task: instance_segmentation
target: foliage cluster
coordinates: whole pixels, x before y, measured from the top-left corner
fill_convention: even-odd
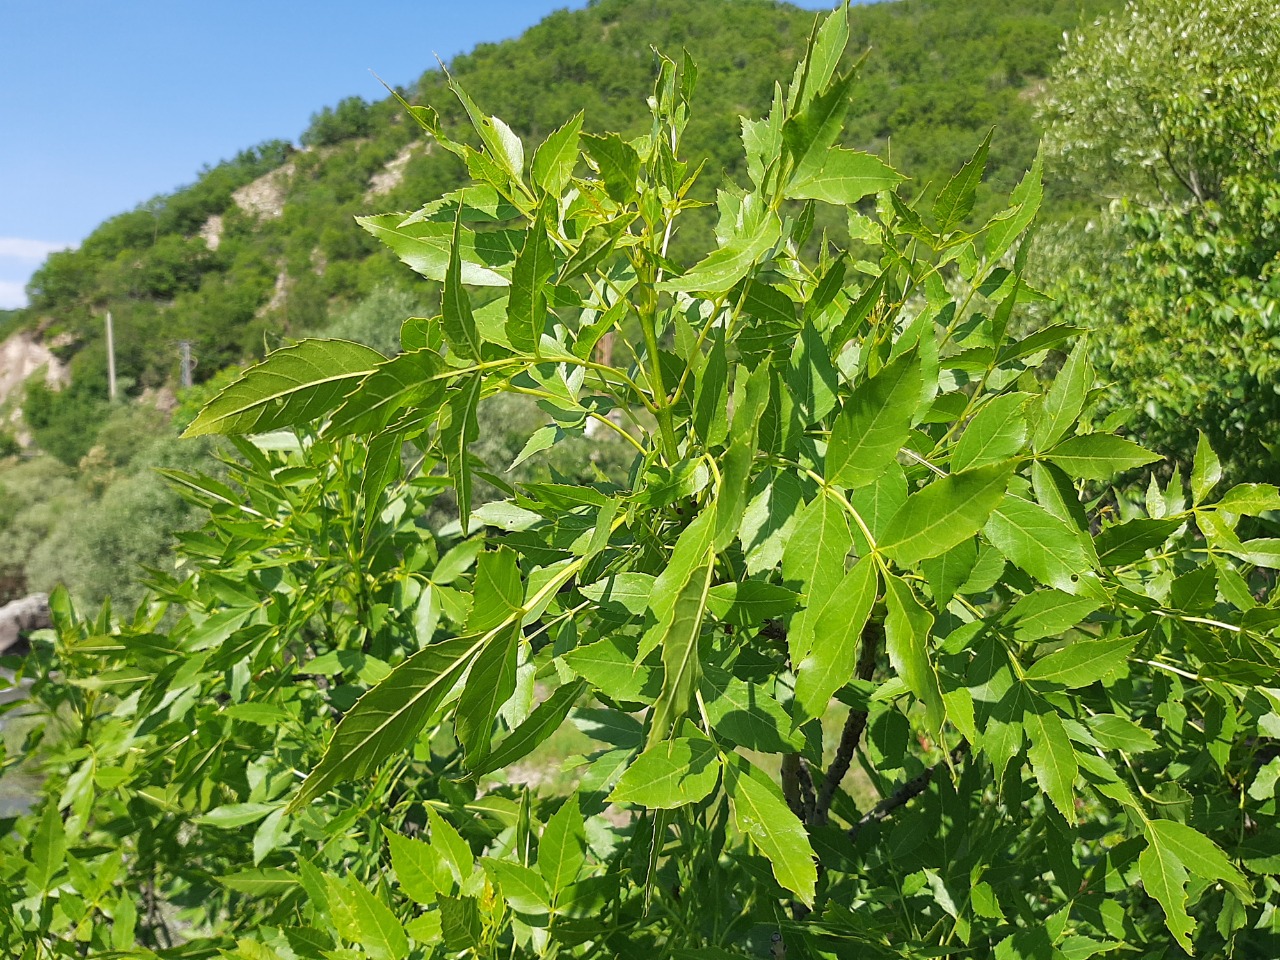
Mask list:
[[[687,258],[670,241],[695,205],[697,167],[680,159],[698,70],[662,58],[645,133],[587,135],[579,113],[532,148],[452,83],[479,147],[455,140],[431,107],[409,108],[437,146],[464,161],[473,180],[416,210],[361,221],[411,268],[442,288],[438,315],[405,320],[396,356],[343,340],[305,340],[272,353],[208,402],[187,433],[229,435],[240,457],[224,481],[174,471],[169,477],[211,518],[182,539],[185,577],[156,577],[154,598],[132,618],[79,616],[63,595],[55,598],[56,628],[22,667],[43,710],[49,776],[42,805],[0,841],[0,931],[15,955],[223,956],[226,960],[550,956],[1000,957],[1275,955],[1280,942],[1275,740],[1280,734],[1278,615],[1267,584],[1280,563],[1280,539],[1244,539],[1242,521],[1280,510],[1277,486],[1221,488],[1221,462],[1202,438],[1188,481],[1152,482],[1143,506],[1107,514],[1082,491],[1157,457],[1099,423],[1088,344],[1080,340],[1053,374],[1048,360],[1080,331],[1063,324],[1011,338],[1017,308],[1042,296],[1024,280],[1029,232],[1043,197],[1037,161],[994,216],[971,228],[989,140],[928,200],[901,197],[901,175],[875,156],[840,146],[855,87],[842,57],[851,33],[845,7],[816,29],[792,81],[775,87],[768,116],[741,124],[748,187],[718,190],[714,247]],[[633,452],[624,475],[510,484],[475,462],[479,410],[505,396],[535,397],[547,419],[520,455],[536,457],[593,424]],[[541,793],[527,783],[540,746],[570,723],[589,739],[570,788]],[[423,521],[444,489],[457,498],[459,522],[435,529]],[[857,246],[814,233],[820,207],[840,215]],[[505,489],[504,499],[472,509],[480,479]],[[848,786],[856,762],[874,799],[860,803]]]
[[[408,150],[415,136],[391,97],[371,105],[355,96],[317,114],[301,139],[307,149],[298,153],[279,141],[266,144],[203,173],[196,184],[105,222],[78,250],[55,253],[35,276],[23,323],[48,323],[48,337],[70,332],[71,376],[104,399],[101,313],[114,311],[119,372],[135,392],[177,379],[177,339],[193,341],[199,379],[261,355],[265,345],[320,328],[384,286],[405,287],[391,259],[353,221],[377,204],[397,210],[462,185],[466,171],[448,151]],[[813,14],[770,0],[603,0],[580,12],[559,11],[515,41],[483,46],[454,60],[450,70],[526,138],[540,141],[566,116],[585,108],[585,129],[636,135],[648,124],[643,105],[653,60],[649,47],[690,50],[704,66],[704,110],[689,130],[686,147],[693,161],[708,160],[697,190],[708,201],[723,179],[746,183],[741,157],[734,151],[738,114],[764,112],[774,80],[785,75],[802,46]],[[1004,0],[928,1],[859,7],[852,13],[855,44],[872,50],[863,70],[868,93],[847,133],[852,144],[908,162],[923,184],[940,184],[987,128],[1000,120],[990,184],[980,187],[979,214],[989,214],[1033,156],[1037,138],[1028,97],[1056,57],[1056,41],[1079,17],[1109,8],[1108,0],[1025,0],[1011,8]],[[285,200],[279,218],[248,213],[231,201],[233,191],[272,171]],[[61,408],[54,433],[90,434],[106,412],[88,403],[82,416]],[[413,88],[421,102],[443,103],[448,78],[432,69]],[[380,197],[371,196],[371,179],[396,158],[403,161],[401,180]],[[675,241],[693,252],[710,241],[713,221],[705,217]],[[215,214],[224,218],[220,243],[212,251],[198,234]],[[444,106],[442,121],[455,136],[467,136],[464,112]]]
[[[1073,37],[1055,71],[1045,111],[1050,147],[1060,167],[1098,195],[1125,198],[1104,215],[1092,236],[1081,231],[1066,246],[1061,316],[1099,331],[1094,358],[1111,387],[1112,406],[1133,413],[1131,427],[1137,435],[1189,465],[1202,427],[1223,452],[1230,477],[1269,480],[1279,464],[1274,439],[1280,420],[1280,229],[1280,10],[1264,0],[1141,0]]]

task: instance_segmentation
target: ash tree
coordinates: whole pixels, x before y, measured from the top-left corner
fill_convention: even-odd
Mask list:
[[[1043,297],[1024,280],[1029,235],[1042,195],[1039,161],[989,223],[968,222],[989,151],[985,142],[926,207],[899,198],[900,173],[840,139],[857,89],[843,6],[822,22],[790,84],[777,86],[769,116],[741,123],[750,184],[718,193],[717,248],[688,263],[668,255],[699,171],[680,158],[697,68],[660,57],[648,135],[586,134],[579,115],[531,149],[454,85],[473,126],[465,137],[443,129],[430,107],[407,108],[435,142],[467,163],[472,185],[409,211],[361,221],[442,294],[440,316],[405,320],[396,357],[343,341],[306,340],[273,353],[212,399],[187,432],[232,435],[243,458],[228,483],[172,476],[212,517],[183,547],[189,576],[156,583],[181,617],[168,629],[161,609],[89,622],[56,597],[57,633],[33,670],[50,714],[79,718],[50,768],[43,808],[22,822],[3,864],[10,927],[43,949],[73,941],[138,953],[94,919],[134,914],[140,938],[163,956],[166,909],[198,917],[196,949],[239,960],[303,957],[999,957],[1274,955],[1277,942],[1277,626],[1268,572],[1280,566],[1280,540],[1248,537],[1241,521],[1280,508],[1278,488],[1254,483],[1223,490],[1220,458],[1202,437],[1188,481],[1151,482],[1141,507],[1096,512],[1083,493],[1158,457],[1101,427],[1088,339],[1067,323],[1011,338],[1019,305]],[[505,393],[536,398],[547,419],[518,456],[528,461],[591,425],[634,452],[625,477],[514,483],[473,455],[487,402]],[[419,521],[445,488],[461,507],[457,525],[431,530]],[[848,226],[839,235],[813,236],[818,204],[834,207]],[[476,506],[475,483],[483,477],[506,497]],[[86,755],[121,773],[85,774]]]

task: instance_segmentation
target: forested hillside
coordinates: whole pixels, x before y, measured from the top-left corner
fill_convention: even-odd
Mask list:
[[[31,306],[8,325],[38,326],[70,362],[73,387],[34,410],[38,438],[72,464],[92,446],[106,394],[102,314],[114,313],[118,372],[130,395],[177,379],[179,339],[192,340],[200,381],[222,368],[260,355],[283,337],[323,329],[380,288],[405,283],[393,259],[353,222],[355,215],[408,209],[461,183],[465,171],[454,156],[430,148],[391,97],[372,103],[353,98],[316,114],[298,149],[283,140],[260,145],[205,171],[191,187],[153,199],[104,223],[77,250],[54,254],[30,284]],[[708,161],[697,194],[708,200],[724,177],[742,181],[736,117],[764,113],[776,82],[786,80],[815,14],[765,0],[602,0],[579,12],[559,11],[515,41],[481,46],[448,66],[486,110],[508,119],[517,134],[536,141],[583,108],[586,129],[616,129],[632,135],[643,130],[654,47],[667,51],[685,48],[701,63],[700,112],[687,136],[689,156]],[[975,215],[990,213],[987,197],[1006,192],[1029,164],[1040,136],[1033,121],[1034,100],[1066,29],[1110,4],[1102,0],[907,0],[855,8],[851,48],[867,54],[849,137],[851,144],[890,157],[924,189],[962,162],[993,126],[992,167]],[[445,105],[442,121],[460,136],[463,112],[446,91],[443,71],[432,67],[405,96],[411,101]],[[695,246],[708,236],[692,225],[674,242]]]

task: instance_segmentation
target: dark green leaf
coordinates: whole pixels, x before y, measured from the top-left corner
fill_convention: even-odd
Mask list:
[[[895,457],[907,438],[913,416],[921,401],[922,382],[919,354],[913,350],[892,361],[875,376],[861,381],[844,403],[832,430],[826,458],[826,476],[829,482],[848,487],[859,487],[874,481]]]
[[[992,511],[1003,498],[1015,465],[1010,462],[977,467],[936,480],[910,496],[890,521],[878,543],[879,547],[900,566],[906,567],[939,555],[976,534],[986,522]]]

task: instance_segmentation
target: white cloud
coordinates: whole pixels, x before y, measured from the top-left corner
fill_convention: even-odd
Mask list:
[[[27,300],[23,283],[11,281],[0,281],[0,309],[14,309],[26,306]]]
[[[0,237],[0,258],[6,258],[37,262],[41,261],[51,253],[69,248],[70,244],[52,242],[33,239],[9,237]]]

